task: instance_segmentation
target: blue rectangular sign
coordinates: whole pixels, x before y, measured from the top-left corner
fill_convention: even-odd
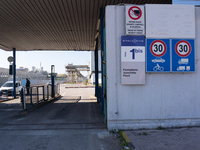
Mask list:
[[[146,72],[170,72],[170,39],[147,39],[146,42]]]
[[[172,72],[194,72],[195,70],[195,44],[194,39],[172,39]]]
[[[121,46],[145,46],[145,36],[121,36]]]

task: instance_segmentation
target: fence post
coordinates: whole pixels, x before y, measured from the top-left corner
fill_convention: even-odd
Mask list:
[[[37,89],[37,105],[39,102],[39,97],[38,86]]]
[[[42,86],[43,90],[43,101],[45,101],[45,97],[44,90],[44,86]]]
[[[22,88],[20,94],[21,99],[22,109],[24,109],[24,88]]]
[[[29,88],[30,91],[30,95],[31,105],[33,105],[32,100],[32,88]]]
[[[8,90],[6,90],[6,98],[8,98]]]
[[[23,89],[23,96],[22,94],[23,97],[24,109],[26,109],[26,100],[24,88]]]
[[[47,87],[47,100],[49,100],[49,95],[48,84]]]

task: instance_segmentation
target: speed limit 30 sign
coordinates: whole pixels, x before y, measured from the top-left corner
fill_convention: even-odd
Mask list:
[[[172,72],[194,72],[195,70],[195,46],[194,39],[172,39]]]
[[[147,39],[146,42],[146,72],[170,72],[170,40],[168,39]]]
[[[150,46],[150,50],[152,54],[156,57],[160,57],[164,55],[166,52],[167,48],[165,43],[161,40],[156,40],[152,42]]]
[[[185,40],[181,40],[177,42],[175,46],[175,50],[178,56],[179,55],[181,57],[185,57],[189,55],[191,52],[191,46],[189,42]]]

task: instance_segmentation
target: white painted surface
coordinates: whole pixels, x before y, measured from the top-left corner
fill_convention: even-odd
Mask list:
[[[90,56],[91,60],[90,63],[91,61],[90,66],[90,75],[92,72],[91,79],[91,83],[94,84],[95,84],[95,72],[94,74],[95,70],[95,62],[94,51],[91,51],[91,58]],[[99,49],[98,54],[98,68],[99,72],[101,71],[101,52]],[[101,84],[101,73],[99,73],[99,76],[98,74],[99,84]]]
[[[147,4],[145,5],[146,15],[146,37],[151,38],[195,38],[195,9],[194,5],[176,5],[156,4]]]
[[[91,55],[90,59],[91,59],[90,67],[90,71],[93,71],[94,73],[95,69],[95,61],[94,52],[96,51],[91,51]],[[98,70],[101,71],[101,52],[99,49],[98,54]]]
[[[196,73],[174,73],[156,74],[146,73],[146,85],[131,86],[121,85],[120,76],[120,69],[121,55],[120,51],[121,47],[121,43],[120,39],[122,35],[125,35],[124,12],[124,6],[106,6],[106,40],[107,62],[107,90],[108,130],[117,129],[127,129],[150,128],[155,128],[161,125],[162,127],[183,126],[200,125],[200,71],[199,67],[200,51],[199,53],[200,42],[196,42]],[[196,19],[196,41],[200,41],[200,7],[195,7]]]

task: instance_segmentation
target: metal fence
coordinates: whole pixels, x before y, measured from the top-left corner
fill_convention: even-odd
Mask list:
[[[21,96],[22,108],[22,109],[26,109],[44,102],[49,100],[53,97],[51,96],[52,92],[52,88],[51,86],[53,85],[46,85],[44,86],[35,86],[27,88],[28,87],[22,88]],[[55,94],[55,95],[59,95],[60,93],[60,84],[58,84],[54,86]]]

